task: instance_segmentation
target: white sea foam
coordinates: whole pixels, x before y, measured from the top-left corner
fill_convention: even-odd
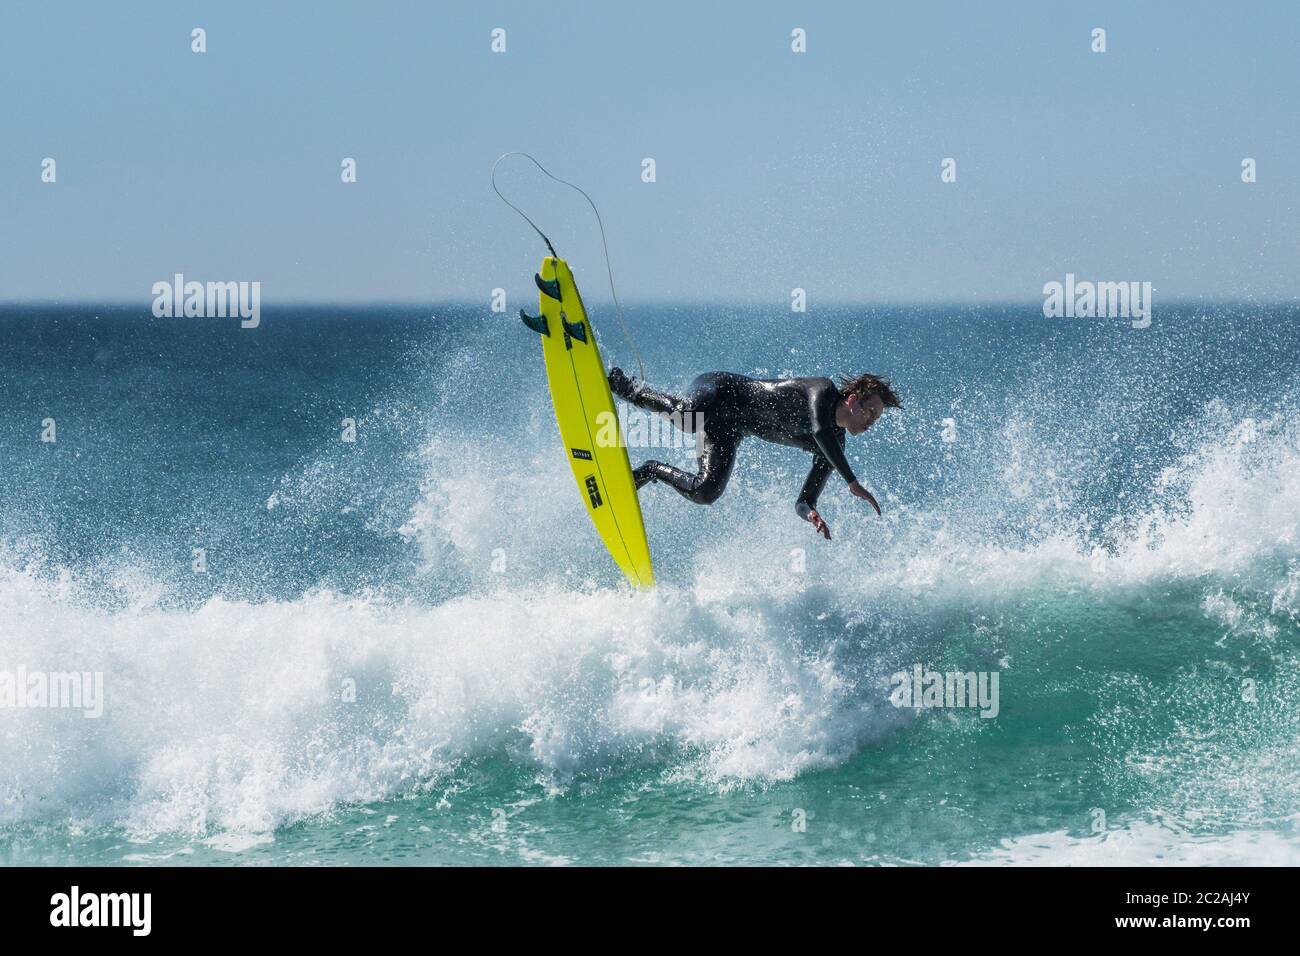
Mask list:
[[[529,513],[510,481],[461,469],[444,480],[434,468],[422,501],[413,508],[405,533],[425,547],[429,575],[444,575],[448,561],[479,582],[434,605],[313,593],[288,602],[239,603],[216,598],[188,612],[161,607],[156,585],[123,569],[114,586],[132,593],[109,610],[71,576],[32,571],[15,557],[0,559],[0,662],[105,673],[106,715],[97,722],[58,712],[0,712],[0,823],[75,819],[90,826],[121,825],[133,833],[260,833],[346,803],[372,801],[444,782],[466,758],[509,752],[561,786],[575,775],[625,763],[665,764],[709,787],[788,780],[808,770],[837,765],[902,722],[882,691],[897,665],[907,621],[937,611],[983,607],[1048,584],[1117,591],[1169,579],[1250,581],[1295,621],[1300,471],[1294,427],[1280,421],[1257,423],[1248,442],[1234,431],[1204,443],[1167,474],[1158,504],[1114,531],[1103,561],[1064,529],[1016,549],[993,544],[936,515],[895,507],[882,523],[846,526],[837,549],[825,551],[795,523],[762,525],[753,515],[785,515],[789,504],[759,497],[718,512],[732,534],[697,534],[693,572],[650,593],[565,586],[559,576],[485,578],[480,571],[503,519],[527,526],[515,541],[560,527],[561,516]],[[1228,628],[1243,626],[1220,582],[1206,588],[1204,611]],[[810,571],[792,572],[789,555],[798,547],[810,554]],[[544,535],[531,555],[568,546]],[[891,605],[903,624],[888,627]]]
[[[3,822],[70,815],[94,824],[121,823],[136,832],[262,831],[345,802],[370,801],[437,782],[462,758],[515,746],[556,778],[659,747],[684,753],[707,779],[782,778],[844,759],[872,730],[847,682],[824,653],[805,653],[787,639],[793,621],[781,612],[749,614],[697,600],[688,589],[665,588],[651,595],[610,589],[584,595],[558,591],[454,599],[436,607],[390,606],[317,593],[297,601],[251,605],[215,599],[193,612],[135,608],[108,613],[53,594],[48,585],[11,572],[0,585],[6,654],[60,667],[75,661],[105,672],[106,712],[96,731],[80,732],[55,713],[0,712],[0,761],[5,767]]]
[[[1000,847],[957,865],[974,866],[1003,865],[1020,866],[1192,866],[1295,866],[1300,864],[1300,841],[1294,832],[1273,830],[1246,830],[1214,835],[1196,835],[1145,821],[1137,821],[1094,836],[1076,836],[1063,831],[1031,834],[1003,841]]]

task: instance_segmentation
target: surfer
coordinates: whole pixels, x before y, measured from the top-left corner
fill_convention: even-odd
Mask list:
[[[846,432],[857,436],[872,426],[886,408],[901,408],[901,402],[887,379],[868,373],[842,379],[838,387],[830,378],[818,377],[760,380],[729,372],[709,372],[696,378],[684,398],[665,393],[630,378],[617,366],[608,373],[612,392],[639,407],[666,416],[681,430],[696,433],[699,472],[694,475],[658,461],[648,460],[633,471],[638,490],[649,482],[663,481],[694,503],[711,504],[721,496],[729,479],[737,448],[744,437],[751,436],[812,452],[815,459],[796,503],[796,512],[827,539],[831,537],[828,525],[816,510],[816,503],[832,468],[844,479],[851,494],[868,502],[880,514],[879,503],[855,478],[843,451]]]

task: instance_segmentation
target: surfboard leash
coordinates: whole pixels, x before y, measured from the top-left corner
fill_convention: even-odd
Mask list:
[[[577,185],[562,179],[551,173],[530,154],[523,151],[509,151],[497,158],[491,169],[491,180],[494,191],[503,202],[522,217],[542,239],[553,257],[559,258],[550,240],[531,218],[502,194],[495,180],[497,168],[502,161],[511,156],[521,156],[529,160],[542,172],[553,180],[577,191],[585,198],[595,214],[600,232],[611,293],[616,307],[618,319],[627,343],[637,362],[642,382],[646,380],[645,367],[641,355],[625,319],[624,311],[616,291],[603,221],[596,205],[589,195]]]

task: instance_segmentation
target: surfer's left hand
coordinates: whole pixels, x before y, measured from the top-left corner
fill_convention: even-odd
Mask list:
[[[872,494],[863,487],[859,482],[855,481],[848,486],[849,491],[856,497],[867,501],[874,509],[878,516],[882,513],[879,504]]]

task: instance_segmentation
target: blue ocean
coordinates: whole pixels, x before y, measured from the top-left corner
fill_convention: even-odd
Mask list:
[[[0,864],[651,864],[1300,864],[1300,311],[1241,302],[1156,305],[1148,329],[1122,319],[1044,318],[1040,305],[771,307],[626,305],[650,382],[675,391],[714,368],[764,377],[879,371],[894,380],[905,406],[847,445],[850,462],[884,509],[879,518],[832,477],[819,505],[834,537],[824,542],[793,511],[810,459],[796,449],[746,442],[724,498],[703,508],[658,485],[640,494],[659,585],[646,593],[628,587],[591,527],[560,444],[535,338],[512,314],[537,300],[523,280],[504,315],[479,305],[266,308],[256,330],[227,319],[155,318],[145,305],[5,306],[0,328],[0,672],[102,674],[102,709],[0,706]],[[974,708],[897,706],[895,675],[917,672],[997,674],[997,714]],[[605,304],[590,308],[609,362],[636,366]],[[636,448],[629,455],[692,467],[689,447]],[[600,272],[574,265],[594,290]]]

